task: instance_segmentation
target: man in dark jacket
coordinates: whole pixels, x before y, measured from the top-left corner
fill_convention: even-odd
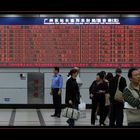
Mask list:
[[[123,91],[127,85],[126,82],[125,78],[121,76],[122,72],[123,71],[119,68],[117,68],[116,71],[116,76],[114,77],[113,78],[109,83],[109,87],[110,101],[111,102],[110,109],[110,121],[109,125],[111,126],[115,126],[115,122],[116,122],[116,126],[121,127],[123,124],[123,111],[124,105],[123,101],[119,101],[114,99],[117,88],[119,77],[120,79],[119,85],[119,89],[122,93]]]

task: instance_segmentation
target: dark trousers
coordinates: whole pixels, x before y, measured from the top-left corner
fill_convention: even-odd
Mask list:
[[[110,106],[105,106],[105,120],[108,116],[109,118],[109,112]]]
[[[53,103],[55,110],[55,115],[60,115],[61,113],[61,95],[58,95],[58,93],[59,89],[53,89]]]
[[[137,127],[135,126],[139,127],[140,127],[140,122],[132,122],[128,123],[128,126],[133,127],[133,126]]]
[[[95,94],[92,100],[92,105],[91,120],[91,124],[95,124],[96,115],[97,105],[99,105],[100,118],[99,122],[101,123],[99,124],[104,124],[105,118],[105,95],[103,94],[97,94],[96,96]]]
[[[116,126],[121,127],[123,124],[123,120],[124,116],[123,112],[124,104],[120,102],[114,101],[115,102],[111,103],[110,108],[110,115],[109,120],[110,118],[109,126]]]
[[[108,116],[109,118],[109,112],[110,106],[108,105],[109,106],[105,106],[104,111],[104,115],[105,121]],[[100,113],[98,109],[97,108],[96,117],[97,119],[97,115],[100,115]]]

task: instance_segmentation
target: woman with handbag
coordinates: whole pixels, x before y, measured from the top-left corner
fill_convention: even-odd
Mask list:
[[[69,73],[68,76],[72,76],[67,80],[66,85],[66,100],[65,98],[66,106],[69,107],[70,107],[78,110],[78,106],[80,103],[80,96],[79,87],[76,81],[76,78],[78,74],[78,71],[76,69],[72,69]],[[70,126],[74,126],[75,124],[75,120],[71,118],[70,117],[67,121],[67,122],[69,125]]]

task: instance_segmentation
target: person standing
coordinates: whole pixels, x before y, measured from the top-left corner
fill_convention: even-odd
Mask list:
[[[81,87],[83,83],[80,77],[79,72],[80,74],[80,69],[78,67],[75,67],[71,69],[76,69],[78,73],[77,77],[76,78],[76,82],[77,82],[79,87]],[[69,75],[67,79],[67,80],[72,76]]]
[[[127,118],[128,126],[140,126],[140,71],[136,68],[130,68],[128,72],[128,77],[130,81],[130,83],[127,88],[125,88],[123,96],[124,96],[124,99],[126,103],[125,104]]]
[[[95,82],[94,80],[89,89],[90,99],[92,99],[92,105],[91,120],[91,124],[94,125],[95,125],[95,120],[96,112],[98,104],[99,104],[100,120],[99,119],[100,126],[105,126],[104,122],[105,120],[105,93],[108,93],[108,86],[106,82],[104,80],[104,74],[101,72],[97,73],[97,74]]]
[[[66,85],[66,95],[65,102],[67,107],[70,107],[78,110],[78,106],[80,103],[80,95],[78,83],[77,84],[76,78],[78,74],[78,71],[76,69],[72,69],[69,73],[68,76],[72,76],[67,80]],[[70,119],[67,120],[67,122],[69,125],[70,126],[74,126],[75,124],[75,120],[70,118]]]
[[[97,116],[100,116],[99,107],[99,105],[97,105],[96,116],[96,120],[98,120]],[[104,75],[103,81],[104,80],[106,82],[105,76],[106,78],[106,72],[104,71],[100,71],[101,74]],[[106,111],[106,106],[105,109]]]
[[[116,71],[116,76],[112,78],[112,79],[109,84],[109,88],[110,100],[111,103],[110,108],[109,125],[109,126],[114,127],[114,126],[121,127],[122,127],[123,123],[123,116],[124,118],[123,111],[124,106],[123,97],[119,100],[117,100],[114,98],[117,90],[117,86],[122,93],[123,91],[127,85],[126,82],[125,78],[121,76],[122,72],[123,71],[119,68],[117,68]]]
[[[53,104],[55,109],[55,113],[52,115],[50,116],[52,117],[56,117],[60,118],[61,112],[61,96],[63,84],[63,79],[62,75],[59,74],[59,67],[54,67],[53,74],[54,72],[54,75],[52,79],[51,89],[51,93],[50,93],[53,97]]]
[[[97,105],[96,118],[96,120],[98,120],[97,116],[100,116],[99,107],[99,105]],[[100,71],[101,74],[104,75],[103,81],[104,80],[106,82],[105,76],[106,78],[106,72],[104,71]]]
[[[110,100],[110,94],[108,92],[106,95],[106,99],[107,105],[105,105],[105,117],[106,119],[108,115],[109,116]],[[113,78],[113,74],[110,72],[109,71],[105,77],[105,81],[107,82],[109,88],[109,84],[110,82]]]

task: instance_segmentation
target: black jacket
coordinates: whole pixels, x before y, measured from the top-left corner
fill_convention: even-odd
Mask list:
[[[103,83],[100,83],[98,86],[96,81],[97,80],[93,81],[93,82],[90,87],[89,90],[89,94],[93,94],[94,95],[98,94],[99,90],[102,90],[106,92],[104,93],[108,93],[108,86],[107,82],[103,81]]]
[[[114,101],[114,97],[117,89],[118,79],[119,79],[119,75],[116,75],[116,76],[112,78],[112,79],[109,83],[109,87],[110,101],[113,102]],[[123,91],[127,85],[126,82],[125,78],[123,77],[121,77],[119,85],[119,89],[122,93]]]
[[[66,95],[65,102],[68,107],[69,105],[69,100],[71,100],[72,101],[74,106],[80,103],[80,96],[79,87],[76,81],[76,79],[73,79],[72,77],[68,79],[66,83]]]

